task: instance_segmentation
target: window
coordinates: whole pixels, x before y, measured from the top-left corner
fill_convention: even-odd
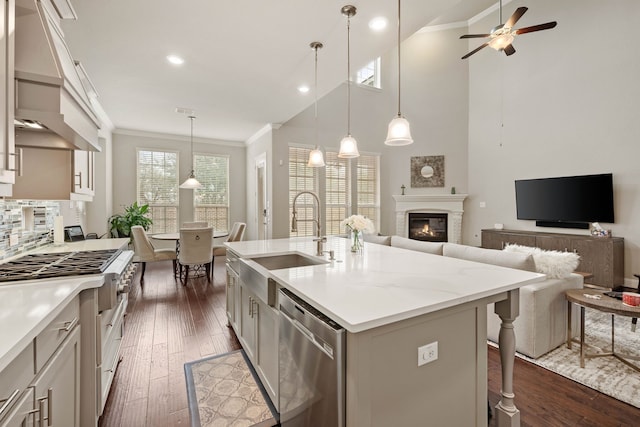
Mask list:
[[[361,155],[357,160],[357,207],[358,213],[372,220],[377,230],[380,230],[379,175],[379,155]]]
[[[310,149],[306,148],[293,147],[289,147],[289,218],[292,218],[293,198],[301,191],[312,191],[318,194],[317,172],[318,168],[312,168],[307,166]],[[300,196],[296,202],[297,217],[301,219],[309,219],[315,217],[315,202],[312,196],[307,195]],[[290,236],[310,236],[315,235],[315,223],[308,221],[300,221],[297,225],[298,232],[290,231]]]
[[[325,155],[325,210],[326,214],[325,219],[325,231],[327,235],[332,235],[341,234],[345,232],[340,226],[340,222],[348,216],[350,201],[350,193],[349,164],[348,159],[343,159],[338,157],[336,152],[331,152],[327,151]]]
[[[227,156],[207,154],[196,154],[194,157],[194,171],[196,176],[202,187],[194,190],[194,221],[206,221],[216,231],[229,231],[229,160]]]
[[[371,219],[378,230],[380,225],[379,180],[379,155],[362,155],[352,162],[347,159],[342,159],[337,156],[337,152],[329,151],[325,152],[326,168],[309,168],[307,164],[310,148],[289,147],[289,214],[291,219],[293,198],[301,191],[313,191],[320,196],[324,204],[323,227],[326,235],[344,234],[345,230],[340,228],[340,222],[353,213],[352,201],[356,201],[357,212]],[[310,219],[315,217],[315,204],[311,196],[300,196],[296,202],[297,219]],[[315,235],[315,223],[308,221],[298,221],[298,232],[290,232],[290,236],[308,236]]]
[[[178,157],[177,152],[169,152],[137,149],[137,204],[149,204],[149,217],[154,221],[149,231],[155,233],[176,232],[178,228]]]
[[[357,71],[356,80],[357,83],[362,85],[369,86],[377,88],[381,88],[380,81],[380,56],[378,58],[372,61],[362,68]]]

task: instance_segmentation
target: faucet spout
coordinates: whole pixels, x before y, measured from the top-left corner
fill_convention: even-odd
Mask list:
[[[297,222],[315,222],[316,226],[316,237],[319,238],[321,237],[321,228],[320,201],[318,196],[314,192],[308,191],[301,191],[294,197],[292,205],[292,212],[291,231],[296,233],[297,229]],[[311,195],[315,201],[316,207],[316,217],[312,219],[297,219],[296,202],[299,197],[305,194]]]

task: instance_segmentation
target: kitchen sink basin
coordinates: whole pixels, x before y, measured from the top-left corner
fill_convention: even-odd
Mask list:
[[[317,258],[305,256],[295,253],[291,253],[289,254],[277,255],[261,257],[251,258],[251,260],[259,264],[268,270],[273,270],[297,267],[309,266],[314,265],[327,264],[327,261],[321,258]]]

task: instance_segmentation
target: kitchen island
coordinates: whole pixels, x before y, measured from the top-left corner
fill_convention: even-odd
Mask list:
[[[313,258],[317,245],[310,237],[227,243],[230,257],[239,257],[242,265],[271,280],[270,284],[285,288],[346,329],[346,425],[350,427],[398,425],[486,425],[487,377],[486,318],[487,304],[495,302],[497,313],[503,320],[500,342],[503,369],[502,398],[497,408],[498,425],[519,425],[519,413],[513,402],[512,383],[513,360],[515,352],[512,323],[518,313],[518,288],[524,285],[542,280],[544,275],[368,243],[362,254],[350,253],[348,239],[329,238],[324,249],[334,251],[336,260],[330,261],[326,255],[322,264],[269,270],[254,260],[261,257],[296,253]],[[433,343],[437,346],[436,359],[419,367],[418,348]],[[236,307],[236,332],[242,334],[243,300]],[[278,307],[271,290],[266,302],[276,312]],[[252,309],[256,295],[250,294]]]

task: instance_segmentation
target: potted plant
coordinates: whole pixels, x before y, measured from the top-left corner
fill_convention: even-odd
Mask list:
[[[146,216],[150,206],[146,204],[139,206],[136,201],[132,205],[125,207],[123,214],[115,214],[109,218],[110,230],[112,236],[117,237],[130,237],[131,227],[136,225],[140,225],[147,231],[153,222],[152,219]]]

